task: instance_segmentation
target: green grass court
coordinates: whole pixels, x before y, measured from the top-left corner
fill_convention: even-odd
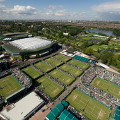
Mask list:
[[[86,64],[76,60],[70,60],[68,63],[76,66],[82,69],[86,69],[90,66]]]
[[[93,82],[92,81],[92,85],[106,92],[107,93],[108,93],[120,99],[120,87],[118,86],[108,82],[99,78],[95,78]]]
[[[40,69],[44,72],[47,72],[53,69],[53,67],[43,62],[39,62],[33,65]]]
[[[82,113],[86,116],[91,120],[108,120],[110,112],[110,109],[100,103],[86,95],[79,91],[79,90],[76,89],[67,97],[66,102],[67,100],[70,104],[72,106]]]
[[[55,70],[49,73],[49,75],[50,75],[54,78],[55,78],[59,81],[66,85],[68,85],[72,83],[72,82],[76,79],[63,72],[59,70],[55,69]]]
[[[60,91],[61,93],[64,89],[64,88],[53,81],[47,77],[45,76],[44,76],[40,78],[36,81],[36,85],[40,88],[48,95],[52,98],[53,98],[60,94]]]
[[[80,70],[66,64],[65,64],[61,66],[60,65],[60,69],[64,70],[64,71],[68,72],[73,75],[77,77],[78,76],[79,76],[84,72]]]
[[[44,60],[54,66],[58,66],[63,63],[53,58],[49,58]]]
[[[60,60],[65,62],[69,60],[70,58],[67,57],[59,54],[54,56],[56,59],[60,59]]]
[[[4,97],[2,98],[5,98],[14,93],[21,89],[23,87],[10,75],[1,79],[0,80],[0,95]]]
[[[23,71],[27,74],[34,79],[35,79],[41,76],[42,74],[42,73],[38,71],[34,68],[32,66],[28,66],[30,67],[27,67],[21,70]]]

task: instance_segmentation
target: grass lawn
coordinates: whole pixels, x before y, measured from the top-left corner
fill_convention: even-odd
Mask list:
[[[44,72],[47,72],[53,69],[53,67],[43,62],[39,62],[33,65],[40,69]]]
[[[45,76],[44,76],[40,78],[36,81],[36,85],[42,90],[42,88],[44,92],[52,98],[53,98],[60,94],[64,89],[62,86],[58,85],[58,84],[47,77]]]
[[[63,72],[59,70],[55,69],[55,70],[49,73],[49,75],[50,75],[54,78],[55,78],[59,81],[66,85],[67,85],[71,84],[74,80],[76,78],[74,78]]]
[[[110,112],[110,109],[100,103],[86,95],[79,91],[79,90],[76,89],[67,97],[66,102],[67,100],[70,104],[72,106],[82,113],[86,116],[91,120],[108,120]]]
[[[69,60],[70,58],[67,57],[60,54],[53,56],[57,59],[61,59],[60,60],[65,62]]]
[[[22,88],[22,86],[10,75],[6,77],[0,79],[0,95],[4,96],[2,97],[5,98],[14,93]]]
[[[77,77],[78,76],[79,76],[84,72],[80,70],[66,64],[63,64],[65,65],[60,66],[60,70],[61,69],[68,72],[73,75]]]
[[[93,82],[91,84],[96,87],[106,92],[107,93],[108,93],[120,99],[120,87],[111,83],[106,81],[99,78],[95,78]]]
[[[49,58],[44,60],[52,65],[57,66],[58,66],[63,63],[53,58]]]
[[[69,63],[78,67],[82,69],[86,69],[90,66],[86,64],[76,60],[71,60],[67,63]]]
[[[21,70],[23,71],[34,79],[35,79],[42,75],[42,73],[38,71],[34,68],[32,66],[28,66],[30,67],[27,67]]]

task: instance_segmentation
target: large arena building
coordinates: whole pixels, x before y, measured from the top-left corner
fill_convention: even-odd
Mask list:
[[[31,37],[32,35],[30,33],[26,32],[15,32],[13,33],[7,33],[0,35],[0,40],[5,41],[12,41],[18,39]]]
[[[25,59],[32,57],[38,57],[44,54],[54,51],[56,51],[58,47],[58,43],[55,41],[47,40],[40,37],[30,37],[32,38],[27,38],[15,40],[7,43],[3,45],[3,48],[12,55],[16,57],[16,58],[20,58],[24,60]]]

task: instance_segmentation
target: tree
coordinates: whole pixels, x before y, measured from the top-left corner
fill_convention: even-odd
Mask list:
[[[115,53],[109,52],[102,52],[100,58],[101,59],[103,63],[110,65],[112,65],[110,64],[116,65],[116,61],[117,63],[116,59],[117,60],[114,54]]]
[[[85,53],[89,55],[93,55],[94,52],[93,49],[88,47],[85,51]]]
[[[98,59],[100,59],[100,54],[98,52],[94,52],[93,55]]]

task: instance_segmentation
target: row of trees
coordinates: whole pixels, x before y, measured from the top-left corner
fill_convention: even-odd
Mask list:
[[[9,22],[0,22],[0,25],[9,25],[5,27],[0,27],[2,28],[0,32],[3,33],[8,32],[12,32],[21,31],[19,32],[27,31],[34,35],[35,36],[41,36],[45,37],[49,39],[57,40],[60,43],[65,44],[71,46],[75,49],[82,51],[87,54],[89,55],[93,55],[94,56],[98,59],[102,60],[102,62],[109,65],[113,65],[118,68],[120,69],[120,55],[117,55],[116,57],[115,53],[108,51],[103,51],[97,50],[99,51],[95,51],[89,47],[96,44],[103,45],[108,45],[108,43],[111,38],[111,37],[106,40],[107,41],[102,41],[99,43],[95,43],[89,42],[86,40],[81,39],[74,37],[78,34],[81,33],[85,33],[85,28],[82,27],[62,25],[56,25],[52,22],[30,22],[24,21],[14,22],[10,21],[12,22],[7,21]],[[118,37],[120,34],[120,30],[116,29],[114,29],[114,35],[115,33]],[[67,35],[63,35],[64,31],[66,33],[70,33]],[[81,40],[82,45],[79,45],[79,43]],[[100,33],[98,34],[102,35],[104,34]]]

